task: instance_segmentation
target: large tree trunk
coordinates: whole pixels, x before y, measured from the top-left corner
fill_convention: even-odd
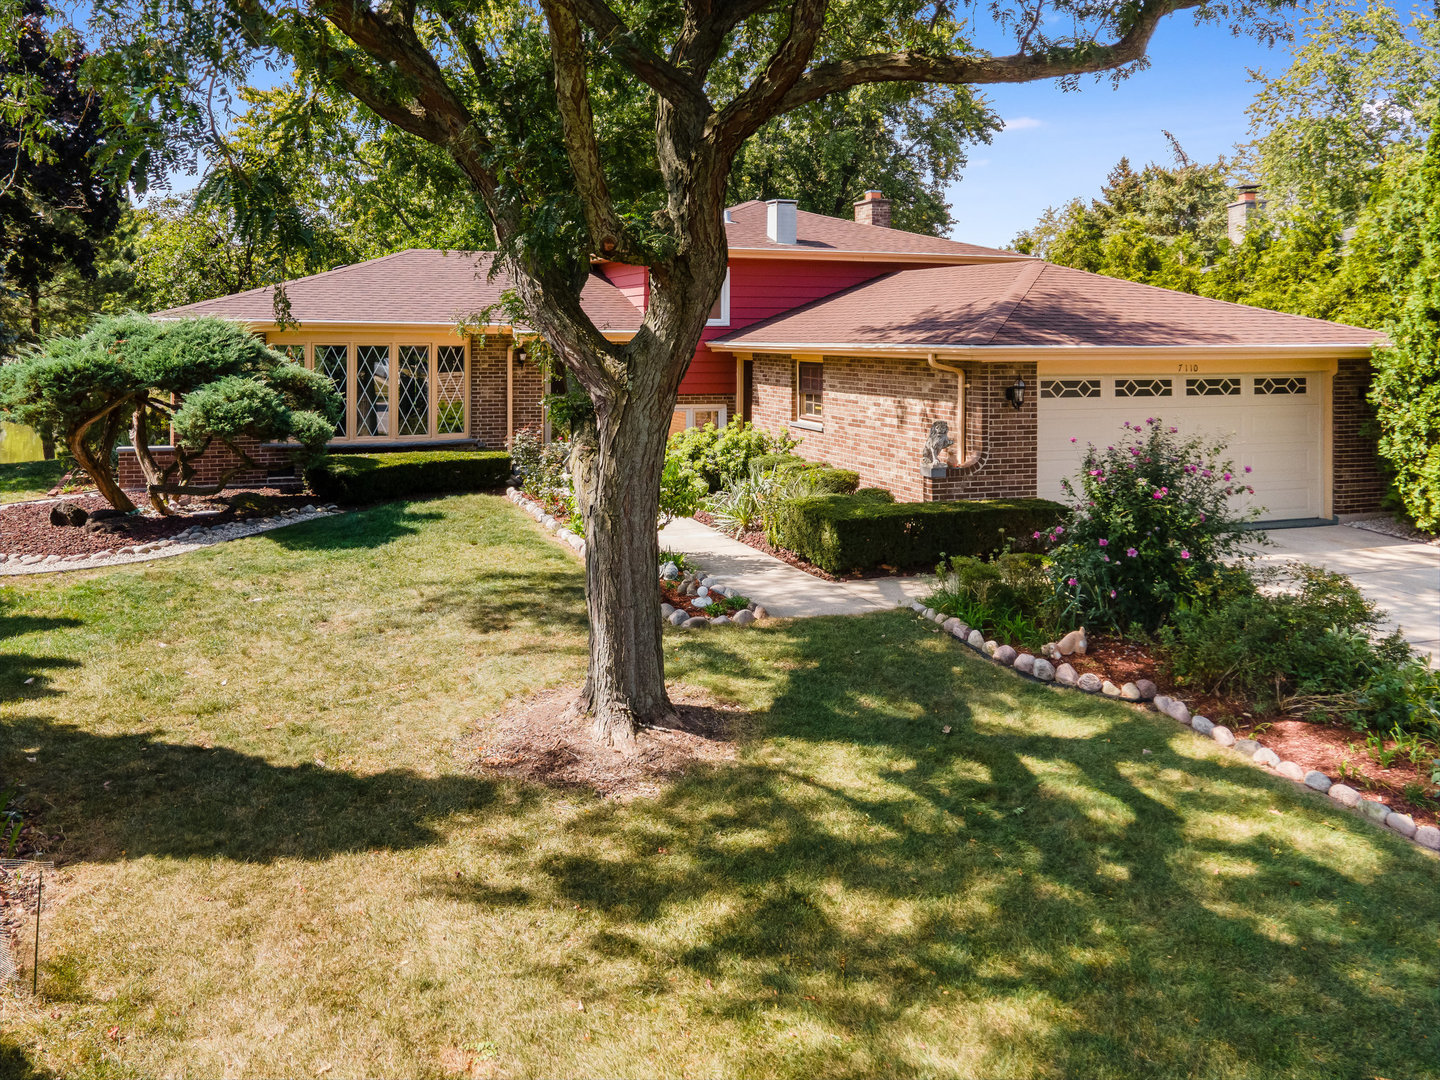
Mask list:
[[[598,406],[593,424],[576,433],[571,460],[578,502],[585,526],[587,593],[590,634],[589,663],[580,707],[593,718],[597,739],[624,751],[633,747],[638,727],[670,724],[674,714],[665,689],[658,587],[658,492],[675,393],[640,391]]]
[[[102,464],[98,462],[83,438],[88,427],[74,434],[68,439],[67,444],[76,462],[90,477],[95,483],[98,491],[114,508],[126,513],[133,511],[136,507],[117,483],[109,467],[109,461]]]

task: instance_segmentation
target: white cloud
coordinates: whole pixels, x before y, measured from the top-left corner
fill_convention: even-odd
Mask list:
[[[1020,116],[1003,122],[1004,130],[1018,131],[1035,129],[1044,126],[1044,122],[1040,119],[1028,116]]]

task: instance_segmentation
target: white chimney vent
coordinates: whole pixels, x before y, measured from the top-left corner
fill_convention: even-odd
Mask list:
[[[797,201],[788,199],[767,200],[767,234],[770,240],[776,243],[794,245],[797,241]]]
[[[723,212],[723,222],[726,224],[730,224],[734,223],[734,219],[731,210],[727,208]]]

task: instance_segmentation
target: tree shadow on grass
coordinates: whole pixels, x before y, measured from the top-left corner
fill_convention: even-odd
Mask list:
[[[55,1074],[36,1065],[27,1052],[17,1043],[6,1037],[0,1035],[0,1075],[9,1080],[53,1080]]]
[[[1421,1075],[1440,1019],[1437,866],[1394,839],[1241,763],[1186,753],[1190,734],[1131,708],[1028,684],[944,644],[905,641],[902,618],[883,624],[904,650],[903,666],[863,627],[815,619],[774,629],[789,638],[789,662],[764,720],[766,753],[739,766],[686,779],[652,802],[580,817],[566,852],[543,863],[561,896],[609,917],[588,945],[597,959],[633,954],[651,961],[641,981],[677,968],[739,988],[712,1006],[742,1024],[820,1025],[842,1039],[785,1057],[786,1068],[834,1076],[935,1071],[923,1039],[967,1048],[952,1073],[977,1076],[1032,1075],[1039,1064],[1059,1076],[1298,1076]],[[696,668],[743,671],[748,658],[743,634],[716,634],[694,644]],[[682,916],[695,927],[680,943],[664,930]],[[737,1071],[772,1068],[758,1049]],[[908,1025],[915,1038],[889,1041],[884,1032]],[[1060,718],[1017,726],[1037,709]],[[888,1058],[867,1057],[865,1046],[887,1046]]]
[[[302,522],[263,534],[283,548],[300,551],[311,550],[338,551],[380,547],[401,538],[417,534],[426,523],[438,521],[446,516],[441,510],[420,509],[424,503],[394,502],[382,504],[334,517]]]
[[[147,856],[224,858],[240,862],[267,862],[283,858],[322,859],[343,853],[412,849],[442,842],[445,836],[436,823],[453,813],[492,810],[499,813],[521,813],[541,792],[459,773],[429,777],[402,768],[362,776],[312,763],[281,765],[225,747],[208,748],[164,741],[149,733],[100,735],[35,716],[20,716],[7,723],[5,741],[12,746],[39,747],[33,754],[39,764],[27,770],[27,793],[59,809],[70,839],[61,861],[103,862]]]
[[[59,693],[50,686],[46,671],[63,668],[74,668],[80,666],[77,661],[67,658],[4,652],[0,650],[0,703],[12,700],[53,696]],[[56,629],[81,626],[80,620],[70,617],[48,617],[0,614],[0,647],[9,638]]]

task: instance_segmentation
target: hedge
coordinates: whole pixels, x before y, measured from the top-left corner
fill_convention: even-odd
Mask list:
[[[819,463],[810,461],[797,455],[781,453],[769,453],[751,458],[749,467],[752,475],[776,470],[782,474],[797,470],[807,470],[821,467]]]
[[[1003,549],[1008,543],[1011,550],[1034,550],[1038,545],[1032,534],[1052,529],[1066,514],[1066,508],[1049,500],[1031,499],[955,502],[894,503],[858,493],[853,495],[809,496],[788,501],[773,514],[767,532],[771,543],[800,555],[822,569],[836,574],[883,565],[908,569],[934,565],[944,555],[988,556]]]
[[[372,455],[344,454],[327,455],[305,470],[305,481],[318,497],[331,501],[358,504],[425,495],[480,491],[503,487],[511,472],[511,458],[505,451],[415,451]]]
[[[833,468],[822,462],[815,462],[793,454],[764,454],[751,459],[750,468],[752,477],[772,471],[782,476],[803,472],[806,485],[812,494],[850,494],[857,489],[859,482],[859,473],[852,470]]]

